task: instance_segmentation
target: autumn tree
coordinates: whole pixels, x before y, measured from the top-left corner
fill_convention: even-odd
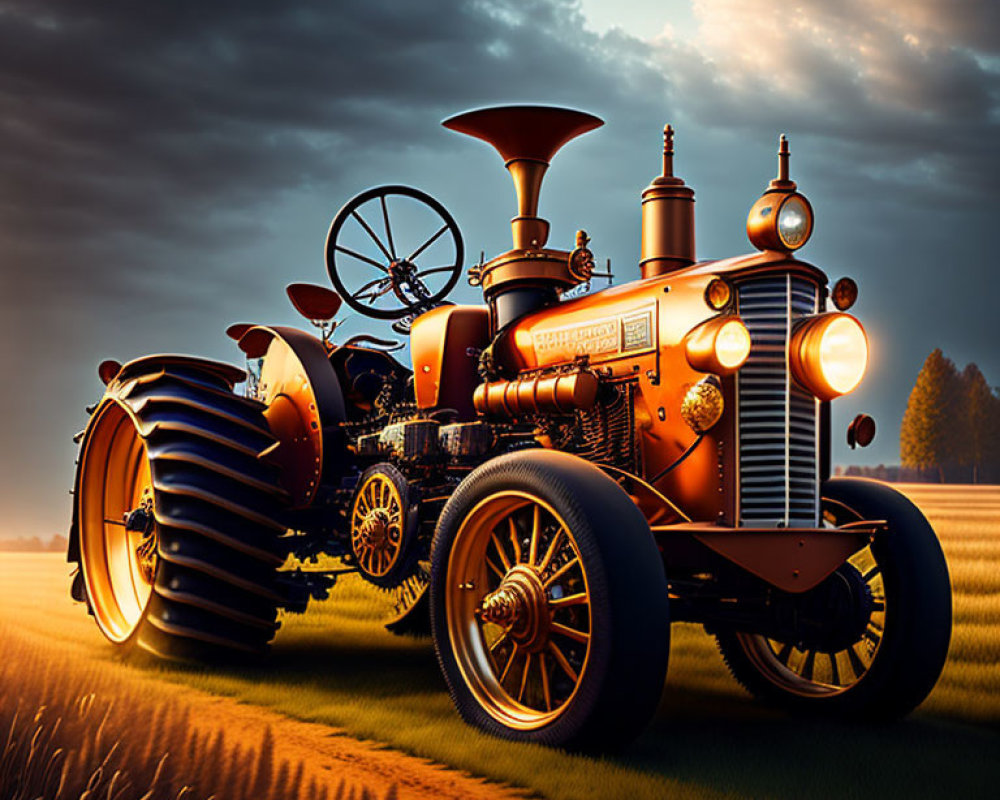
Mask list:
[[[961,445],[958,460],[961,465],[971,469],[973,483],[979,483],[984,472],[993,472],[1000,463],[1000,399],[993,392],[976,364],[970,362],[961,373],[961,394],[962,416],[966,421],[971,433]]]
[[[920,470],[936,470],[940,481],[944,483],[946,466],[957,463],[960,459],[959,444],[971,433],[963,409],[962,381],[953,362],[938,348],[928,356],[911,391],[900,431],[900,453],[903,466]]]

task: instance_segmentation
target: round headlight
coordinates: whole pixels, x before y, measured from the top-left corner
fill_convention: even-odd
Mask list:
[[[754,204],[747,218],[747,233],[752,244],[760,250],[794,251],[805,245],[811,235],[813,227],[813,213],[808,200],[802,195],[796,192],[785,192],[769,191]]]
[[[751,342],[749,333],[743,322],[736,316],[718,316],[705,321],[688,333],[685,339],[685,349],[688,362],[696,370],[707,373],[720,374],[729,374],[738,369],[746,360],[750,351]]]
[[[779,235],[783,244],[789,249],[796,249],[804,245],[810,233],[811,225],[811,212],[803,197],[799,195],[792,195],[779,207],[777,227]]]
[[[793,372],[797,380],[822,400],[828,400],[850,392],[858,386],[866,371],[869,351],[867,337],[861,324],[851,315],[840,313],[829,313],[809,318],[799,326],[793,334],[789,354]]]
[[[732,298],[732,290],[729,284],[725,280],[718,278],[714,278],[709,283],[706,288],[704,295],[706,303],[714,310],[718,311],[727,306]]]
[[[720,329],[715,341],[715,354],[721,366],[728,370],[735,370],[745,362],[749,354],[751,343],[749,332],[743,323],[737,319],[730,319]]]

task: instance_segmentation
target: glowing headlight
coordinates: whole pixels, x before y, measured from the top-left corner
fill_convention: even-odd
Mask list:
[[[767,192],[752,207],[747,220],[747,233],[752,244],[759,249],[791,252],[805,245],[812,233],[814,217],[810,204],[804,196],[795,192]]]
[[[868,344],[866,335],[860,323],[852,316],[842,313],[829,313],[810,318],[800,325],[793,334],[789,354],[793,373],[797,380],[823,401],[848,393],[857,387],[864,375],[868,360]]]
[[[731,316],[713,317],[701,324],[688,333],[685,340],[686,357],[690,365],[698,371],[723,375],[735,372],[746,360],[750,351],[750,336],[744,324],[738,317]]]

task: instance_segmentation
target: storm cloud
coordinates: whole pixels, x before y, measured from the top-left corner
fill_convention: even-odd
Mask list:
[[[986,226],[996,214],[1000,26],[995,2],[798,2],[792,10],[759,0],[694,0],[694,35],[592,30],[578,5],[567,0],[428,0],[424,2],[96,2],[0,2],[0,356],[13,385],[0,426],[0,498],[15,534],[48,535],[65,526],[73,453],[69,437],[86,422],[82,407],[100,394],[93,366],[104,357],[130,358],[151,351],[176,350],[235,360],[222,329],[238,319],[296,322],[280,293],[288,280],[324,281],[320,246],[331,215],[352,193],[373,183],[408,182],[429,190],[457,212],[471,254],[506,247],[513,196],[497,157],[484,146],[439,128],[439,119],[469,107],[514,102],[553,103],[597,112],[608,127],[572,145],[547,177],[541,212],[553,220],[553,239],[586,226],[602,256],[612,257],[621,281],[636,275],[639,192],[656,170],[659,130],[668,119],[678,127],[678,169],[699,193],[699,250],[716,258],[746,251],[742,216],[771,175],[777,131],[792,135],[794,176],[819,210],[817,234],[804,257],[834,271],[850,271],[862,282],[860,312],[883,341],[879,376],[842,411],[872,410],[886,422],[877,460],[895,460],[894,430],[918,365],[934,345],[960,361],[977,360],[989,379],[1000,383],[1000,366],[982,315],[967,313],[992,278]],[[352,320],[358,331],[378,326]]]

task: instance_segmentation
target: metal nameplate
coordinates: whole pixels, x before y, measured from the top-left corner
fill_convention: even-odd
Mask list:
[[[564,358],[570,359],[582,355],[589,355],[592,360],[600,361],[650,350],[655,347],[654,305],[641,310],[552,329],[532,332],[532,342],[537,357],[543,362],[553,359]]]

